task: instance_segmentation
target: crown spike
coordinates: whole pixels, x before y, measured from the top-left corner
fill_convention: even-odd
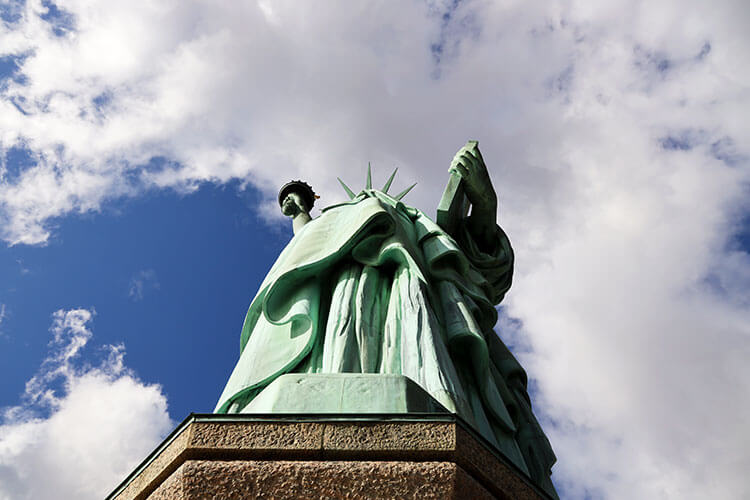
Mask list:
[[[368,167],[366,183],[366,189],[372,189],[372,183],[371,166],[369,161],[368,163]]]
[[[403,191],[394,197],[396,200],[400,200],[404,197],[405,197],[408,192],[414,187],[418,184],[416,183],[414,183],[414,184],[407,188]]]
[[[398,170],[398,168],[396,168],[391,175],[382,189],[382,192],[387,194],[393,180]]]
[[[352,199],[356,196],[355,195],[351,189],[338,177],[337,178],[341,185],[344,189],[349,197]]]

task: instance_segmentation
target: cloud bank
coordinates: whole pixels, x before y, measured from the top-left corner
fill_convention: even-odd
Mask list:
[[[467,139],[478,138],[500,196],[500,218],[517,250],[517,276],[504,310],[510,319],[500,333],[522,349],[522,361],[535,381],[538,407],[559,459],[553,478],[567,498],[737,498],[748,496],[750,373],[745,365],[750,353],[750,261],[746,239],[750,175],[750,91],[750,35],[744,2],[492,2],[486,1],[301,4],[297,2],[130,1],[126,5],[88,0],[30,2],[4,7],[0,43],[6,76],[0,87],[0,147],[5,158],[0,171],[0,237],[10,244],[45,244],[57,218],[100,209],[110,200],[163,188],[188,192],[205,182],[222,183],[236,178],[260,188],[271,201],[259,211],[274,214],[274,189],[290,178],[308,179],[323,196],[322,205],[340,200],[335,176],[354,186],[368,159],[383,179],[393,166],[400,166],[400,183],[421,182],[407,199],[421,208],[436,206],[452,155]]]
[[[55,311],[51,329],[52,337],[49,353],[36,375],[27,382],[21,405],[4,409],[0,422],[0,499],[27,499],[60,498],[98,499],[109,493],[154,447],[173,426],[167,411],[167,401],[159,386],[145,384],[123,365],[124,349],[122,345],[103,347],[103,359],[97,367],[80,363],[80,355],[93,335],[88,325],[92,318],[92,311],[84,309]]]

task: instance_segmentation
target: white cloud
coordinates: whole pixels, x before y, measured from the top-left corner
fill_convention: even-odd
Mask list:
[[[143,299],[144,293],[147,289],[158,289],[160,285],[157,279],[155,271],[151,268],[146,270],[141,270],[134,275],[129,282],[128,295],[133,301],[139,301]]]
[[[54,312],[50,351],[36,375],[28,381],[21,404],[4,409],[0,427],[0,499],[101,498],[111,491],[154,447],[173,425],[167,412],[167,402],[159,386],[142,383],[123,363],[124,349],[123,345],[103,347],[107,355],[98,367],[80,363],[80,352],[93,336],[89,326],[93,313],[85,308]]]
[[[19,273],[22,275],[26,275],[32,272],[31,271],[28,267],[25,266],[23,259],[17,259],[16,261],[19,267]]]
[[[539,409],[557,423],[548,427],[559,461],[554,478],[572,498],[673,498],[740,497],[750,495],[746,481],[750,376],[744,362],[750,354],[748,300],[750,261],[746,250],[729,244],[748,208],[750,128],[747,121],[750,41],[744,2],[484,2],[371,3],[345,2],[308,6],[295,2],[128,2],[125,8],[110,2],[70,1],[58,4],[74,15],[75,31],[58,38],[39,17],[40,2],[27,2],[22,19],[1,28],[0,45],[5,54],[27,54],[20,67],[27,83],[7,81],[0,93],[0,147],[22,146],[30,150],[37,166],[0,180],[0,236],[10,243],[44,244],[55,217],[97,209],[109,199],[160,187],[190,191],[202,182],[224,182],[235,177],[260,187],[272,201],[260,211],[274,214],[273,191],[288,178],[307,178],[322,195],[321,206],[341,199],[335,176],[357,186],[370,159],[380,182],[395,164],[401,168],[396,187],[418,180],[420,184],[407,198],[418,207],[435,207],[452,154],[467,138],[479,139],[501,198],[501,218],[517,250],[517,277],[507,299],[508,313],[522,322],[518,334],[531,349],[522,361],[539,384]]]

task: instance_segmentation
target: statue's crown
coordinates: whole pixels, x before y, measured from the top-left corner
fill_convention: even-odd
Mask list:
[[[387,195],[388,191],[399,168],[396,168],[390,176],[381,191]],[[370,164],[368,161],[367,179],[365,189],[372,189],[372,177]],[[339,178],[337,177],[338,180],[346,192],[348,196],[352,199],[356,197],[355,193]],[[400,200],[417,184],[415,183],[394,197],[396,200]]]

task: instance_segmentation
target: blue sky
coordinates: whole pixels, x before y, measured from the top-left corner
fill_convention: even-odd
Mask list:
[[[290,232],[271,228],[256,218],[251,207],[258,203],[258,194],[250,188],[243,190],[235,183],[222,186],[209,185],[188,196],[167,191],[113,204],[102,213],[70,218],[56,223],[56,236],[44,247],[15,246],[2,248],[0,274],[3,278],[0,302],[6,305],[2,327],[0,362],[5,380],[0,393],[0,406],[13,406],[46,355],[50,338],[48,331],[53,311],[83,307],[97,312],[92,324],[96,339],[87,347],[87,355],[96,356],[97,345],[126,343],[128,365],[145,380],[161,384],[169,400],[170,414],[179,421],[191,412],[211,412],[238,355],[241,324],[250,301],[265,273],[290,237]]]
[[[743,498],[750,494],[745,476],[750,464],[750,398],[750,122],[750,35],[744,1],[508,1],[322,2],[313,6],[293,1],[159,1],[9,0],[0,3],[0,377],[0,498],[100,498],[190,411],[211,411],[236,360],[242,318],[256,287],[292,233],[274,201],[278,187],[290,179],[308,179],[326,207],[345,198],[335,177],[357,187],[371,161],[376,185],[398,166],[394,190],[419,182],[407,201],[433,214],[454,152],[469,139],[478,139],[500,199],[499,220],[517,251],[515,282],[504,302],[498,329],[531,375],[535,408],[559,458],[552,477],[565,498]]]

